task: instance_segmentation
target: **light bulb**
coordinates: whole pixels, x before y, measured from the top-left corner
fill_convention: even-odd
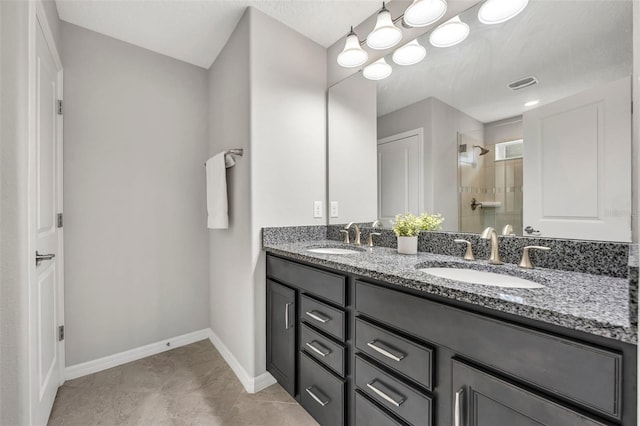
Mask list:
[[[480,8],[478,12],[478,18],[481,23],[488,24],[497,24],[505,22],[514,17],[524,10],[528,4],[528,0],[487,0]]]
[[[448,47],[456,45],[466,39],[470,30],[468,25],[460,20],[459,16],[456,16],[438,27],[431,33],[429,39],[431,44],[436,47]]]
[[[393,54],[392,58],[395,63],[399,65],[413,65],[420,62],[425,58],[426,54],[426,49],[418,43],[416,39],[407,44],[397,49]]]
[[[404,14],[404,22],[408,25],[414,27],[423,27],[434,23],[445,15],[447,8],[446,0],[414,0],[412,4],[407,8]]]
[[[338,64],[348,68],[362,66],[368,59],[368,53],[364,50],[362,48],[359,40],[352,27],[351,30],[346,39],[345,46],[342,52],[338,55],[337,60]]]
[[[376,24],[374,28],[367,38],[367,44],[371,49],[381,50],[390,48],[399,43],[402,38],[402,31],[397,27],[393,23],[390,12],[386,8],[383,2],[383,7],[378,14]]]
[[[392,71],[392,67],[387,63],[384,58],[380,58],[380,59],[376,61],[364,68],[363,73],[364,77],[370,80],[380,80],[386,78],[391,75]]]

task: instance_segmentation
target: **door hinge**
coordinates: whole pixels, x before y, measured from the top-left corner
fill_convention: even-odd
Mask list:
[[[59,115],[63,115],[63,101],[61,100],[57,100],[57,114]]]
[[[57,228],[62,228],[63,226],[63,213],[58,213],[57,216],[56,221],[57,219]]]
[[[65,337],[64,325],[62,325],[58,327],[58,341],[63,341]]]

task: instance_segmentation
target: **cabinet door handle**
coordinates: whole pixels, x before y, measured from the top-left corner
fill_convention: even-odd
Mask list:
[[[291,307],[292,303],[286,303],[285,306],[285,329],[289,329],[290,327],[290,305]]]
[[[314,393],[314,386],[311,386],[305,389],[305,390],[317,403],[323,407],[327,405],[330,401],[329,398],[320,391],[316,389]]]
[[[331,350],[325,348],[320,344],[315,341],[311,341],[313,342],[306,342],[305,345],[310,349],[319,355],[323,357],[327,356],[327,355],[331,354]]]
[[[454,405],[454,426],[461,426],[462,424],[462,419],[463,415],[462,410],[462,405],[461,401],[463,396],[464,390],[464,388],[459,389],[455,394]]]
[[[382,355],[395,361],[400,362],[407,355],[393,349],[387,345],[383,343],[376,340],[367,343],[367,346],[371,348],[376,351]]]
[[[308,311],[307,310],[306,315],[313,319],[322,323],[327,323],[331,318],[324,315],[316,311]]]
[[[383,399],[397,407],[400,407],[404,402],[406,398],[399,396],[398,398],[394,398],[388,395],[390,393],[396,393],[380,382],[377,387],[373,385],[378,381],[375,380],[367,384],[367,387],[370,389]],[[380,389],[381,387],[385,388],[384,390]]]

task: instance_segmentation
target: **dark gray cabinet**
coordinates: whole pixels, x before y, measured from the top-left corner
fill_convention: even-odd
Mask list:
[[[296,353],[296,295],[295,290],[267,279],[267,369],[288,393],[295,397],[296,369],[295,357]]]
[[[636,425],[637,346],[452,301],[439,299],[386,284],[274,256],[267,255],[268,370],[322,425],[513,426]]]
[[[521,388],[515,385],[457,360],[452,360],[453,392],[452,397],[454,401],[453,426],[538,426],[542,425],[555,426],[604,426],[605,424],[585,416],[562,405],[553,402]]]

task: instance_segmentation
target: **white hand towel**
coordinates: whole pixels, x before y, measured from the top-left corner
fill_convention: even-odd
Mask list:
[[[228,205],[226,175],[226,162],[225,153],[222,152],[209,159],[206,163],[207,200],[208,220],[208,228],[213,229],[228,229]]]

